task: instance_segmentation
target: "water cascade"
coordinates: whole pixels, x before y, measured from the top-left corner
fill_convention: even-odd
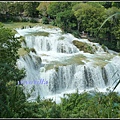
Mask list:
[[[23,36],[25,40],[21,43],[22,47],[30,49],[30,51],[26,54],[20,57],[17,62],[19,69],[24,68],[25,68],[26,72],[26,74],[25,78],[21,80],[21,81],[25,87],[25,92],[30,92],[34,87],[34,91],[31,94],[31,98],[28,100],[35,100],[39,94],[42,98],[53,98],[57,99],[57,102],[59,102],[59,98],[65,93],[67,93],[74,92],[77,88],[79,91],[99,89],[101,91],[105,91],[107,87],[108,88],[110,87],[111,88],[115,80],[119,79],[120,77],[120,56],[115,52],[106,48],[106,50],[105,50],[97,43],[93,43],[89,41],[86,39],[76,38],[71,34],[67,33],[67,34],[63,33],[60,29],[56,27],[52,28],[37,26],[31,28],[20,29],[16,29],[17,33],[16,36]],[[119,91],[120,86],[118,86],[116,90]]]

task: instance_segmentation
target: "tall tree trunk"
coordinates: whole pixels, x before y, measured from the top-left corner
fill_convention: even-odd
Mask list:
[[[80,21],[78,21],[78,32],[80,32]]]
[[[118,38],[117,43],[117,49],[120,50],[120,40]]]

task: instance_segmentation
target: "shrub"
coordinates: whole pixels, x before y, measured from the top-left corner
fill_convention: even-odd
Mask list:
[[[49,24],[49,21],[47,17],[43,17],[42,19],[42,23],[45,24]]]
[[[38,21],[32,18],[29,20],[31,23],[38,23]]]

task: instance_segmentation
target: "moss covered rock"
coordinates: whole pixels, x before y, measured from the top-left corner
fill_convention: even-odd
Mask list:
[[[34,52],[36,55],[36,50],[34,48],[30,48],[30,51]]]
[[[28,54],[28,51],[24,49],[26,48],[19,48],[18,50],[18,54],[19,56],[23,56]]]
[[[31,35],[38,36],[43,36],[48,37],[49,35],[49,33],[47,32],[37,31],[39,32],[29,32],[25,35],[27,36]]]
[[[92,47],[93,46],[88,45],[90,44],[85,43],[75,40],[74,39],[73,44],[81,51],[83,51],[89,53],[94,54],[95,51],[94,50]]]

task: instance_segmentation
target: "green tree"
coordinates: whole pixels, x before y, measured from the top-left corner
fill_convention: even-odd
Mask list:
[[[47,16],[48,15],[47,11],[49,6],[51,2],[41,2],[37,8],[36,8],[42,16]]]
[[[71,10],[67,10],[63,12],[59,12],[56,16],[56,25],[61,28],[65,31],[67,32],[71,32],[72,29],[76,29],[77,23],[77,21],[72,11]]]
[[[95,91],[93,92],[95,93],[91,92],[89,93],[84,91],[84,92],[79,94],[78,92],[70,94],[66,94],[63,99],[62,97],[60,105],[61,109],[61,114],[62,118],[119,118],[120,103],[119,105],[120,98],[119,94],[114,92],[108,92],[107,94]]]
[[[66,11],[67,10],[71,9],[71,2],[52,2],[48,7],[47,12],[52,18],[56,18],[57,13]]]
[[[8,11],[9,9],[8,13],[11,15],[17,15],[16,12],[17,14],[15,3],[14,2],[10,2],[10,4],[8,4]]]
[[[120,2],[112,2],[112,6],[115,7],[120,8]]]
[[[24,11],[23,6],[24,3],[22,2],[0,2],[0,15],[1,13],[0,17],[1,21],[5,22],[11,20],[13,20],[13,17],[11,16],[18,16],[19,15]]]
[[[22,99],[24,100],[25,100],[25,96],[24,99],[21,97],[25,95],[24,94],[22,95],[19,93],[23,92],[22,89],[17,86],[17,82],[23,78],[24,76],[24,72],[23,70],[19,70],[16,65],[17,60],[19,57],[17,53],[18,49],[19,47],[20,49],[20,43],[17,38],[14,37],[14,33],[9,29],[5,28],[4,27],[0,22],[0,87],[0,117],[15,117],[13,116],[17,114],[13,114],[17,112],[14,111],[19,108],[18,103],[19,101],[23,102]]]
[[[74,5],[72,9],[74,13],[74,14],[76,17],[78,25],[77,24],[78,28],[79,33],[80,32],[84,31],[88,33],[90,34],[88,35],[95,37],[97,32],[98,27],[100,26],[102,21],[103,21],[104,15],[105,14],[104,11],[104,7],[98,3],[81,3]]]
[[[10,3],[6,2],[0,2],[0,13],[5,14],[6,14],[7,11],[8,13],[8,4]]]
[[[120,39],[119,41],[120,35],[119,36],[120,32],[120,28],[119,30],[120,25],[119,27],[120,19],[119,21],[120,15],[120,11],[119,9],[115,7],[111,7],[111,8],[106,9],[106,18],[102,24],[101,25],[99,29],[98,30],[99,35],[101,32],[101,28],[107,29],[106,30],[106,35],[107,41],[104,40],[103,42],[107,47],[108,45],[108,48],[119,51],[120,49]]]
[[[10,4],[8,4],[8,6],[9,12],[8,10],[9,14],[18,16],[19,14],[23,13],[24,9],[23,8],[24,3],[22,2],[10,2]]]
[[[38,7],[39,3],[40,2],[25,2],[23,6],[24,10],[24,14],[29,17],[34,17],[38,16],[38,13],[36,9]]]
[[[8,6],[10,3],[6,2],[0,2],[0,21],[4,21],[3,22],[7,21],[8,15],[7,17],[8,11],[9,11]]]
[[[98,2],[106,8],[111,8],[112,6],[112,2]]]

